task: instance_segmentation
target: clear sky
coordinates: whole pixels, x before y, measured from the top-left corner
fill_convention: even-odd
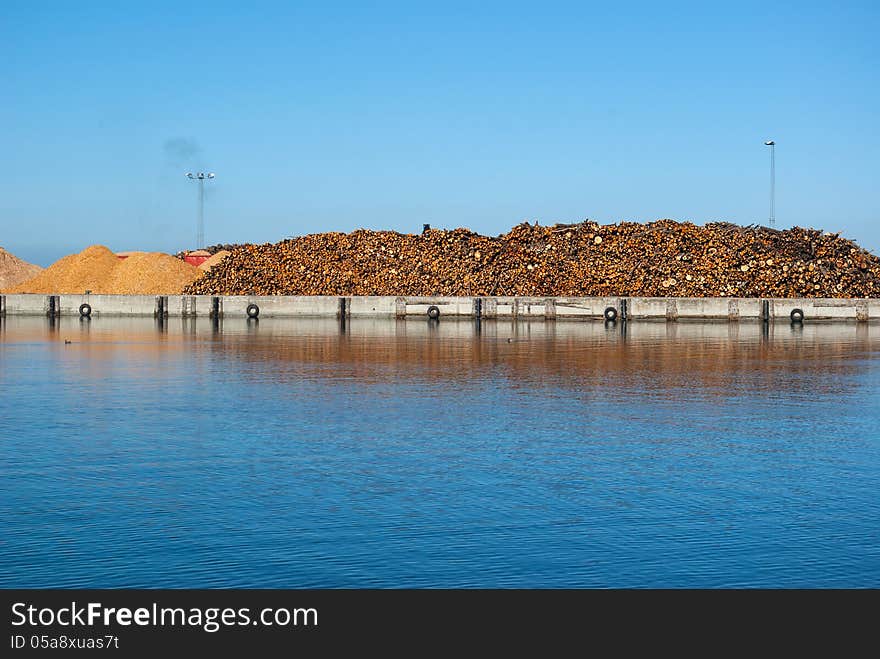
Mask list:
[[[866,2],[465,2],[69,2],[3,0],[0,12],[0,246],[41,265],[97,242],[115,249],[179,251],[195,242],[196,185],[184,177],[186,170],[216,171],[206,203],[206,242],[264,242],[304,233],[365,227],[419,232],[422,224],[497,234],[522,221],[556,222],[673,219],[767,223],[770,157],[764,139],[777,140],[777,226],[807,225],[840,232],[880,252],[880,129],[880,3]]]

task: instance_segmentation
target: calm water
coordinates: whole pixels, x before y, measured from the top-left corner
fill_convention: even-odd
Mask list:
[[[44,319],[7,318],[0,325],[0,587],[728,587],[733,586],[880,587],[880,325],[775,325],[765,337],[758,325],[630,324],[625,334],[597,323],[484,323],[479,334],[471,322],[353,321],[342,332],[335,321],[226,321],[217,329],[207,321],[170,321],[161,329],[151,320],[65,319],[53,327]]]

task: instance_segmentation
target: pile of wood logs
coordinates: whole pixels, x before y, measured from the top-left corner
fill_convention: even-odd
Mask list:
[[[207,252],[212,255],[222,251],[230,252],[237,248],[243,247],[246,245],[238,244],[217,244],[201,248],[201,250]],[[190,250],[177,252],[174,256],[179,259],[183,260]]]
[[[711,223],[704,226],[665,220],[644,224],[626,222],[605,226],[593,222],[545,227],[523,223],[498,237],[486,237],[467,230],[428,230],[420,234],[360,230],[349,234],[331,233],[309,235],[271,244],[235,246],[228,257],[185,290],[185,294],[486,296],[497,295],[538,296],[817,297],[880,297],[880,259],[838,235],[810,229],[775,230],[764,227],[742,227],[727,223]]]

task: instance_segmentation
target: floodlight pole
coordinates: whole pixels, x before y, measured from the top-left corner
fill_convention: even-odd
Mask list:
[[[196,247],[200,249],[205,247],[204,226],[204,183],[206,179],[209,180],[215,178],[215,174],[199,172],[196,174],[190,173],[185,174],[189,179],[198,181],[199,186],[198,199],[198,209]]]
[[[772,228],[775,224],[775,141],[769,140],[763,144],[770,147],[770,209],[769,224]]]

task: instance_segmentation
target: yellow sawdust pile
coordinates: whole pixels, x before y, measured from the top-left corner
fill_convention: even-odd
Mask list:
[[[119,263],[119,259],[105,246],[94,245],[77,254],[65,256],[35,277],[12,288],[6,292],[15,293],[81,293],[87,290],[97,293],[110,272]]]
[[[82,293],[87,290],[97,294],[178,294],[186,286],[191,284],[203,274],[201,270],[169,255],[160,253],[133,252],[127,259],[120,259],[105,246],[94,245],[79,253],[64,257],[35,277],[6,291],[10,293]]]
[[[0,247],[0,290],[17,285],[22,282],[32,278],[42,271],[41,267],[22,260]]]
[[[106,282],[106,293],[119,294],[179,294],[184,287],[192,283],[203,274],[201,270],[173,256],[159,252],[143,253],[134,254],[119,262]]]
[[[219,263],[232,252],[225,250],[220,250],[213,255],[207,260],[198,266],[201,271],[206,272]]]

